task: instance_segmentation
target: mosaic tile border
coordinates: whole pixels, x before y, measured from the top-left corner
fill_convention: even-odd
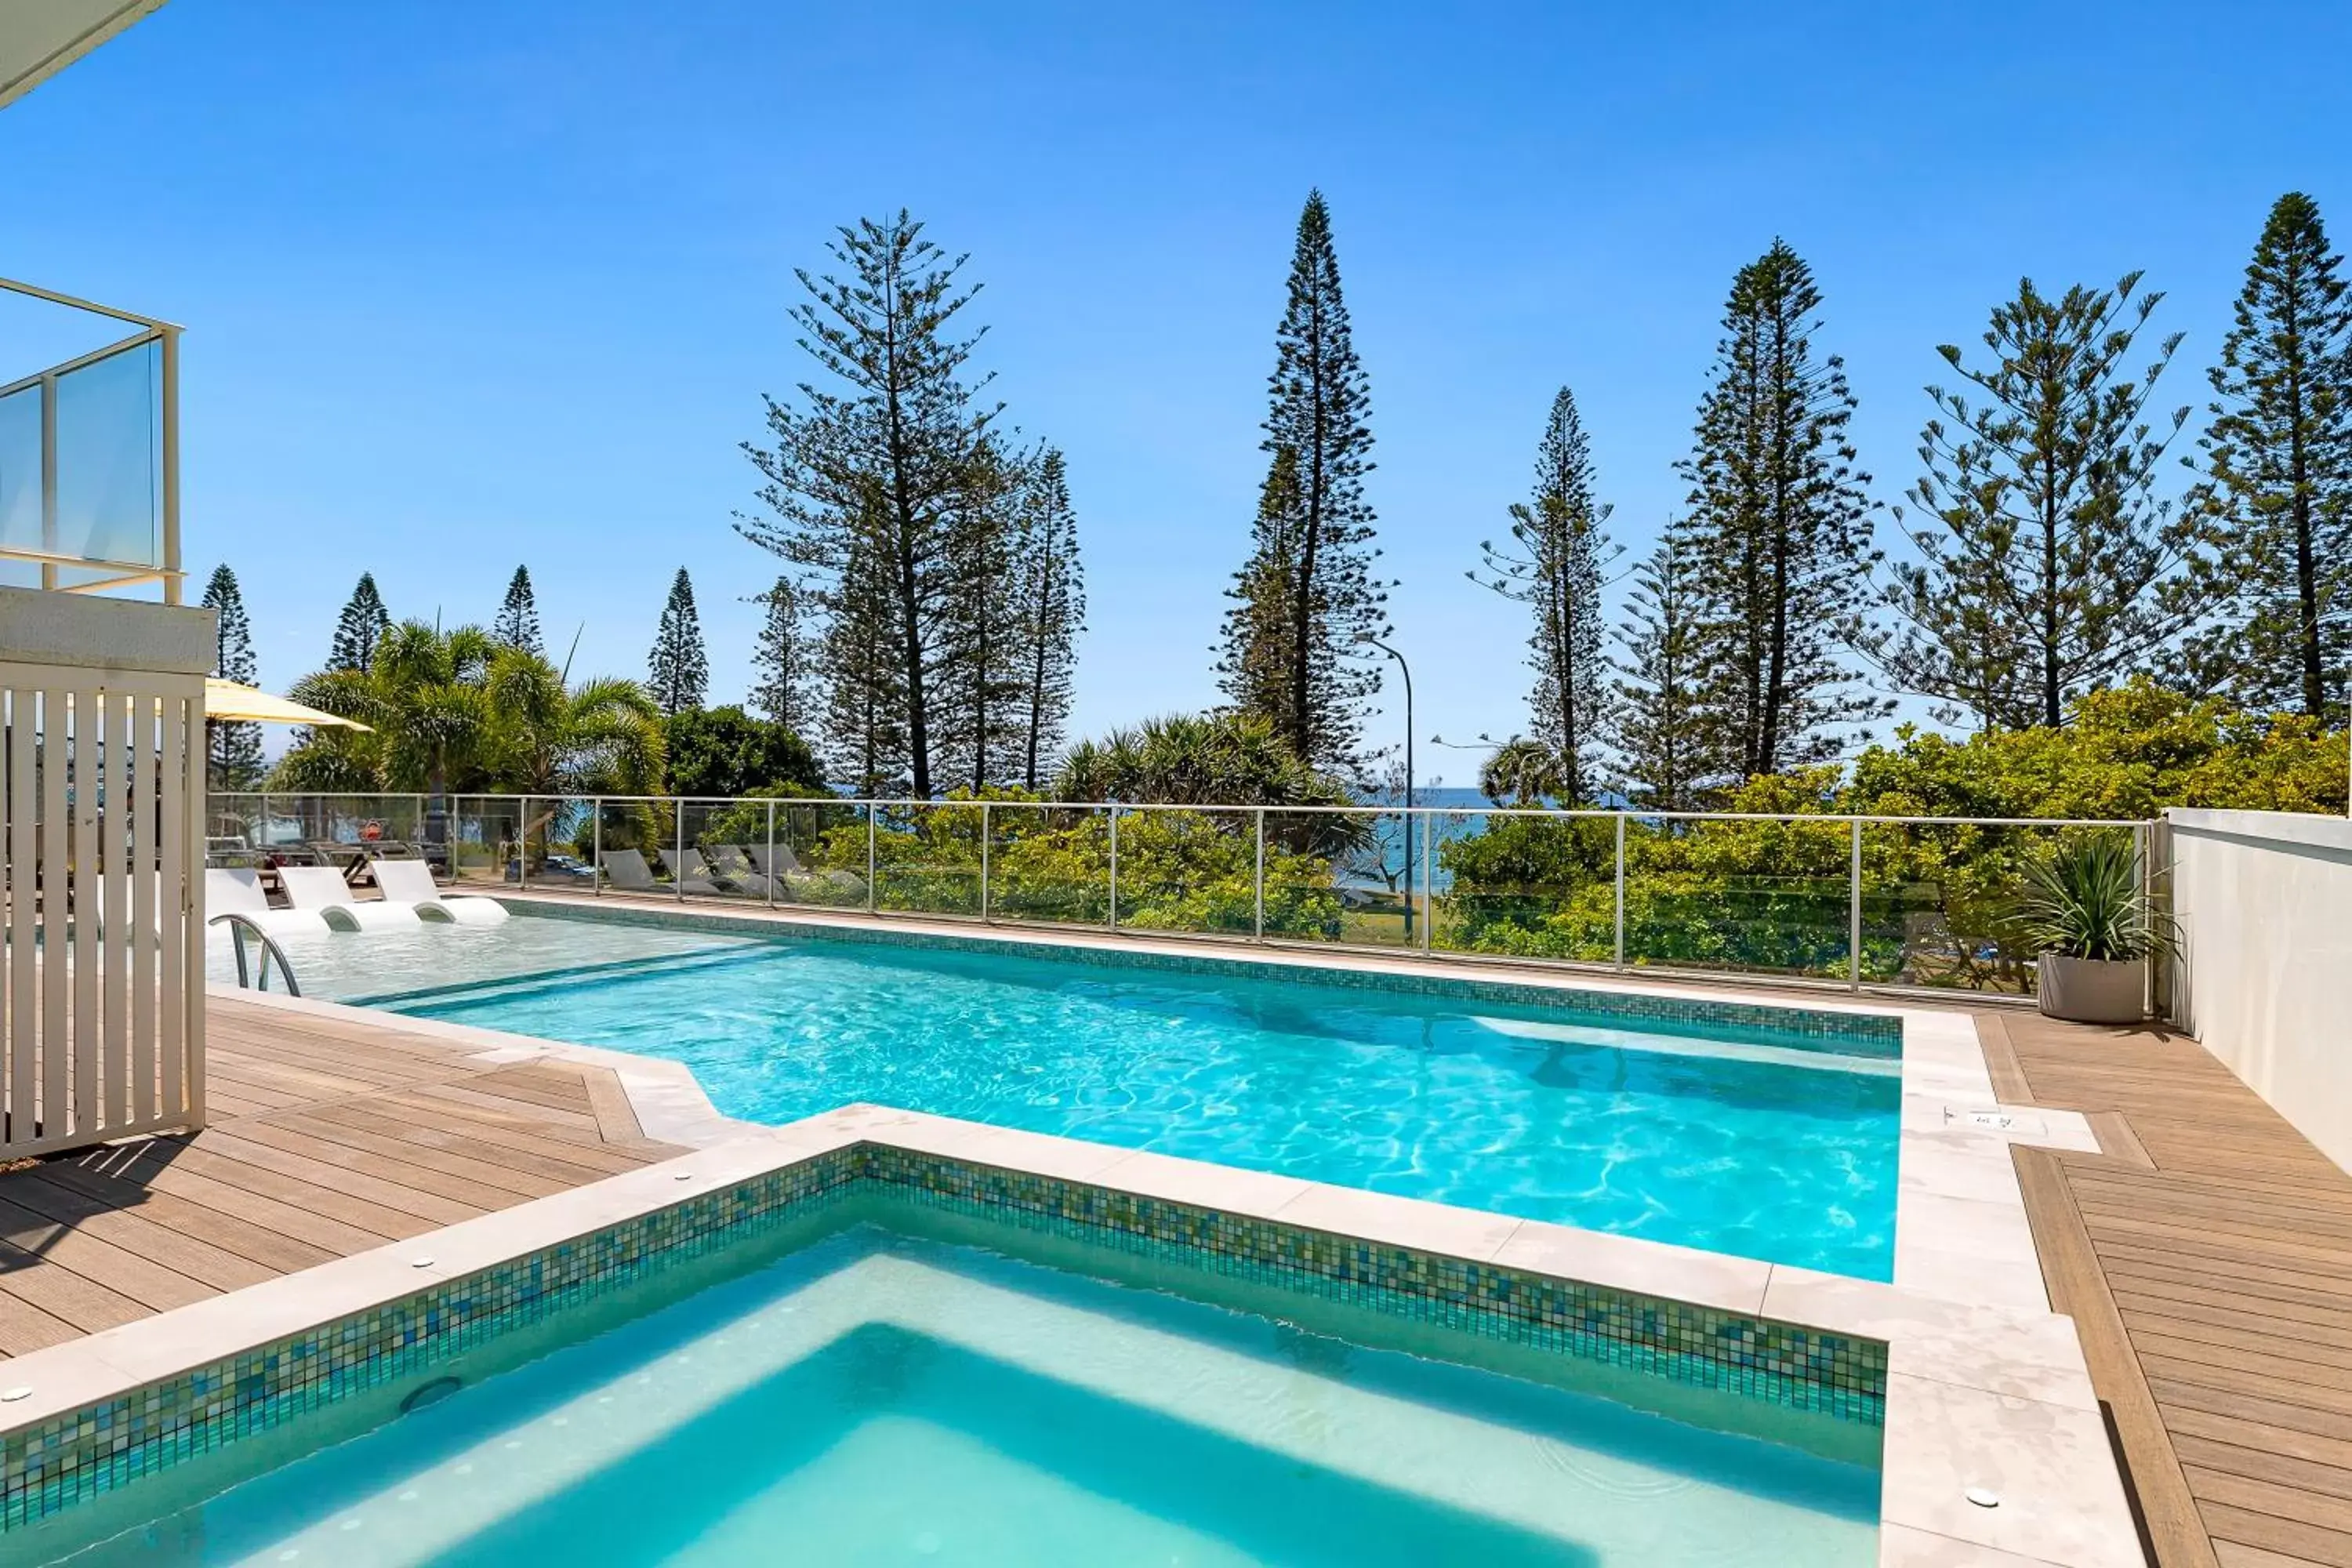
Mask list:
[[[65,1414],[0,1433],[0,1531],[37,1523],[87,1500],[392,1381],[685,1261],[835,1207],[866,1184],[920,1205],[1082,1240],[1251,1281],[1876,1428],[1885,1426],[1887,1344],[1121,1191],[1097,1184],[1028,1173],[860,1140],[759,1173]]]
[[[968,952],[1004,953],[1050,961],[1247,978],[1276,977],[1299,984],[1440,996],[1446,999],[1542,1008],[1605,1023],[1630,1020],[1688,1026],[1728,1026],[1772,1036],[1833,1040],[1841,1046],[1892,1058],[1900,1057],[1904,1022],[1895,1014],[1832,1012],[1792,1005],[1754,1004],[1405,972],[1380,967],[1378,956],[1344,952],[1331,956],[1368,959],[1362,963],[1307,967],[1218,953],[1177,953],[1077,942],[1059,942],[994,934],[964,936],[859,921],[772,920],[685,906],[673,910],[563,900],[518,899],[507,906],[519,916],[601,923],[662,925],[778,942],[842,942]],[[1181,934],[1136,931],[1118,933],[1141,940]],[[1079,934],[1112,935],[1084,927]]]

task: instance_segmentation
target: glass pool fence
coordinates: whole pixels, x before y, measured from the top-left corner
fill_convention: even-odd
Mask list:
[[[1920,987],[1988,994],[2032,995],[2036,964],[2017,919],[2025,868],[2073,835],[2128,834],[2145,900],[2159,900],[2158,823],[1454,807],[1196,806],[1107,803],[501,795],[364,795],[245,793],[211,795],[207,828],[215,864],[414,852],[446,881],[590,897],[631,895],[711,904],[817,909],[1693,974],[1738,973],[1863,989]]]

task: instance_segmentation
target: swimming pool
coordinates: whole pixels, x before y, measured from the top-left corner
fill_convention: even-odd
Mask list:
[[[1013,1233],[983,1222],[958,1236],[925,1235],[908,1207],[883,1204],[782,1252],[751,1246],[749,1261],[650,1310],[588,1304],[521,1347],[422,1365],[342,1414],[343,1440],[320,1444],[318,1415],[141,1480],[52,1519],[20,1543],[33,1560],[77,1564],[333,1563],[339,1568],[524,1563],[1109,1563],[1399,1565],[1473,1561],[1499,1567],[1632,1568],[1713,1562],[1857,1568],[1876,1561],[1879,1478],[1872,1430],[1845,1455],[1824,1453],[1816,1425],[1763,1400],[1707,1393],[1671,1420],[1580,1389],[1576,1358],[1545,1357],[1545,1377],[1507,1376],[1482,1365],[1492,1341],[1417,1329],[1412,1353],[1322,1331],[1313,1300],[1270,1286],[1236,1287],[1215,1303],[1122,1279],[1133,1258],[1082,1250],[1102,1271],[1048,1265]]]
[[[1676,1004],[1680,1016],[1628,1015],[1609,996],[1468,982],[1423,991],[1232,962],[1192,969],[1056,957],[1034,946],[969,950],[884,940],[701,938],[698,951],[644,953],[645,927],[529,916],[483,934],[438,930],[410,940],[455,954],[517,934],[544,967],[537,975],[374,995],[376,1004],[436,1018],[667,1058],[688,1065],[724,1114],[776,1124],[861,1100],[1185,1156],[1884,1280],[1891,1277],[1899,1132],[1900,1046],[1886,1020]]]

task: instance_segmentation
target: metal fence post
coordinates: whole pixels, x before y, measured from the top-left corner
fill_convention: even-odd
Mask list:
[[[2154,873],[2151,837],[2147,825],[2142,824],[2133,827],[2135,860],[2138,875],[2138,899],[2143,929],[2153,931],[2154,926]],[[2151,952],[2143,966],[2143,1014],[2152,1015],[2155,1011],[2156,994],[2156,973],[2160,958],[2157,952]]]
[[[775,802],[772,797],[766,805],[766,854],[762,868],[762,880],[765,886],[765,904],[770,909],[774,908],[777,874],[777,862],[775,853]]]
[[[260,814],[260,824],[258,832],[249,847],[265,852],[269,848],[270,832],[270,795],[265,791],[259,795]]]
[[[683,903],[685,897],[685,846],[686,838],[684,797],[674,797],[676,853],[672,862],[673,880],[676,902]]]
[[[528,857],[527,853],[530,796],[526,795],[520,797],[518,822],[518,838],[516,851],[517,883],[519,890],[528,888]]]
[[[1627,818],[1622,810],[1617,814],[1615,821],[1613,941],[1613,966],[1621,972],[1625,966],[1626,866]]]
[[[1118,833],[1119,807],[1116,803],[1109,805],[1108,848],[1108,928],[1116,931],[1118,922]]]
[[[866,912],[873,914],[877,912],[877,841],[878,808],[875,802],[869,801],[866,804],[867,821],[866,851]]]
[[[592,799],[592,896],[601,898],[604,877],[602,867],[602,801],[600,797]]]
[[[1433,843],[1433,812],[1423,807],[1421,817],[1422,837],[1422,899],[1423,915],[1422,945],[1424,955],[1433,950],[1434,900]],[[1407,829],[1410,834],[1411,823],[1408,819]],[[1408,886],[1408,900],[1412,894]]]
[[[1849,901],[1849,990],[1858,992],[1862,983],[1863,970],[1862,923],[1863,824],[1858,816],[1851,821]]]
[[[991,803],[982,800],[981,821],[980,890],[979,911],[981,920],[985,922],[990,918],[991,821]]]
[[[1265,808],[1261,805],[1255,811],[1255,863],[1254,884],[1255,903],[1254,937],[1262,942],[1265,934]]]

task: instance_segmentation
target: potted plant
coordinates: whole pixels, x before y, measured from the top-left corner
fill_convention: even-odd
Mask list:
[[[2130,835],[2107,829],[2066,838],[2051,856],[2031,861],[2023,868],[2026,888],[2018,910],[2019,928],[2038,952],[2037,989],[2040,1009],[2045,1016],[2076,1022],[2133,1024],[2144,1017],[2149,959],[2173,947],[2171,926],[2142,896],[2140,868]]]

